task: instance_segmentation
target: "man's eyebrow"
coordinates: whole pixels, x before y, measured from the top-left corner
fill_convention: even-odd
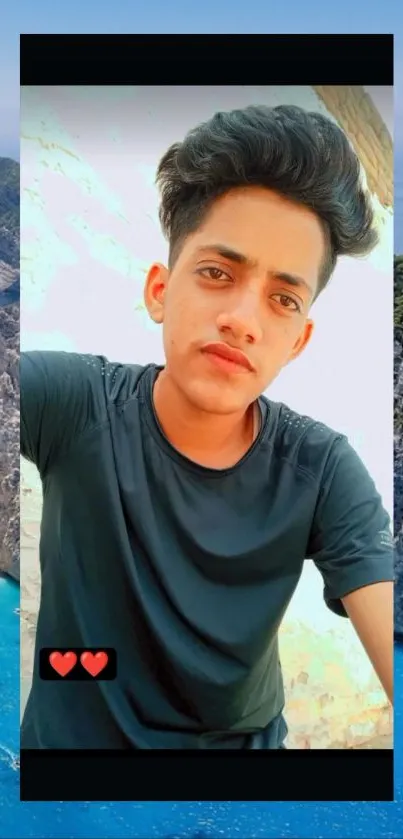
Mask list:
[[[302,287],[306,289],[313,297],[314,294],[314,290],[310,284],[304,279],[296,275],[285,272],[272,272],[272,276],[277,279],[286,283],[294,287]]]
[[[218,244],[205,245],[197,249],[199,253],[208,252],[214,252],[222,257],[238,264],[246,266],[250,268],[256,268],[257,261],[223,244]],[[315,291],[308,282],[300,276],[286,272],[273,271],[267,272],[274,278],[284,282],[291,286],[298,288],[304,287],[313,297]]]
[[[225,258],[242,265],[247,265],[251,267],[256,267],[256,262],[249,257],[223,244],[212,244],[199,247],[198,252],[214,252]]]

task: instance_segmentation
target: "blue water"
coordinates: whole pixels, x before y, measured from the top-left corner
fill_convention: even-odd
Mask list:
[[[19,802],[19,776],[15,758],[18,753],[19,697],[19,618],[15,611],[19,604],[19,588],[12,583],[0,578],[0,740],[0,837],[27,839],[70,839],[107,839],[132,839],[136,837],[232,837],[291,837],[356,838],[394,837],[402,835],[403,815],[403,703],[395,711],[395,775],[396,803],[361,804],[353,803],[265,803],[232,802],[104,803],[83,802],[77,803]],[[395,694],[397,698],[403,697],[403,646],[396,650],[396,675]]]

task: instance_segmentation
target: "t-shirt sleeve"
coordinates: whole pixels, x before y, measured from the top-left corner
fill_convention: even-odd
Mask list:
[[[20,411],[21,455],[36,465],[43,477],[60,456],[64,456],[79,438],[107,419],[102,371],[103,358],[64,352],[35,351],[21,354],[20,367]]]
[[[329,457],[316,509],[308,547],[308,558],[313,559],[324,580],[324,599],[329,608],[340,616],[348,616],[340,599],[355,590],[373,583],[394,580],[394,552],[390,518],[383,506],[381,498],[372,479],[362,461],[344,436],[336,441]]]

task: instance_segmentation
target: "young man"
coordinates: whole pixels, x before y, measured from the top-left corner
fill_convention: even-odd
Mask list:
[[[349,615],[391,701],[393,649],[392,602],[392,548],[388,517],[364,465],[342,435],[261,395],[285,365],[302,353],[312,335],[311,304],[327,284],[340,254],[365,255],[376,243],[370,204],[360,185],[359,164],[342,131],[322,116],[294,107],[252,108],[218,114],[167,151],[158,168],[162,226],[169,239],[169,265],[152,264],[146,280],[145,301],[152,320],[163,325],[165,367],[113,364],[104,358],[67,353],[34,352],[23,355],[21,367],[21,452],[37,466],[43,482],[43,513],[40,548],[42,591],[37,632],[33,683],[22,725],[22,748],[281,748],[288,729],[282,715],[284,698],[277,634],[307,558],[313,560],[324,577],[326,604],[339,615]],[[39,678],[39,649],[98,648],[116,648],[118,677],[112,681],[44,681]]]

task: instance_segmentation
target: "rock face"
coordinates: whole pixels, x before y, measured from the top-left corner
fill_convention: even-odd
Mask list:
[[[394,425],[395,429],[394,446],[394,525],[395,547],[395,567],[396,571],[395,586],[395,635],[403,641],[403,256],[395,256],[394,272],[395,314],[394,369]]]
[[[19,372],[18,368],[19,356],[19,298],[20,286],[19,263],[19,164],[13,161],[0,158],[0,571],[4,571],[19,581]]]

